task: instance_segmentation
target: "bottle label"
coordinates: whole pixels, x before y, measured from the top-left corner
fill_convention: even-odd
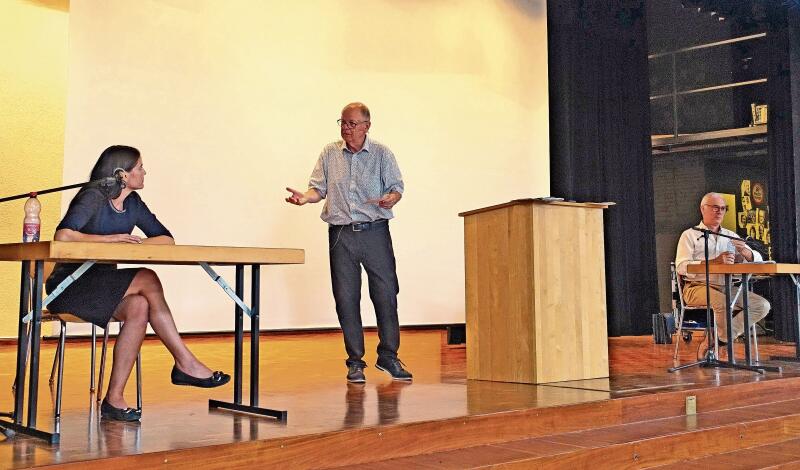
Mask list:
[[[40,224],[24,223],[23,226],[23,242],[38,242],[40,238]]]

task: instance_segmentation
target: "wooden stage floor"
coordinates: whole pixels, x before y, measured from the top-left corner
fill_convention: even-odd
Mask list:
[[[672,345],[654,345],[650,337],[610,338],[611,378],[559,383],[538,386],[465,380],[465,347],[447,346],[444,331],[436,330],[403,331],[401,357],[415,376],[412,384],[394,382],[374,368],[376,335],[367,333],[367,385],[348,385],[344,379],[343,347],[339,333],[265,335],[262,346],[260,406],[288,410],[288,421],[284,425],[269,419],[208,409],[208,398],[231,400],[232,385],[212,390],[172,386],[169,379],[172,360],[158,340],[148,339],[143,348],[143,417],[140,424],[99,421],[89,390],[89,342],[81,341],[67,343],[61,443],[55,447],[20,435],[10,439],[0,435],[0,468],[15,468],[92,460],[111,458],[114,467],[125,467],[124,456],[161,452],[164,463],[169,463],[169,452],[189,448],[208,453],[234,443],[245,446],[250,441],[280,440],[312,435],[331,436],[355,430],[389,429],[393,426],[451,420],[505,412],[584,404],[601,406],[614,399],[800,377],[800,367],[783,362],[784,373],[760,375],[745,371],[694,368],[672,374],[665,370],[672,365]],[[191,349],[213,369],[232,370],[232,338],[189,338]],[[43,345],[39,422],[41,428],[52,429],[52,409],[54,393],[46,384],[55,344],[51,340]],[[0,351],[0,410],[6,411],[12,408],[14,345],[2,345]],[[761,344],[762,358],[772,354],[792,355],[795,349],[792,344]],[[697,338],[689,347],[682,347],[682,360],[692,360],[696,353]],[[130,405],[135,403],[135,387],[132,379],[126,395]],[[246,375],[244,397],[248,396]]]

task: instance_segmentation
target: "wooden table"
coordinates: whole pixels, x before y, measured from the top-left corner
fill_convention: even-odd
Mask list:
[[[732,279],[734,275],[741,275],[743,286],[747,286],[752,275],[766,276],[789,275],[795,285],[798,304],[798,321],[800,317],[800,281],[797,276],[800,272],[800,264],[780,263],[739,263],[735,264],[708,264],[708,271],[710,275],[718,274],[725,275],[726,314],[728,345],[727,343],[728,362],[735,365],[736,361],[733,353],[731,291]],[[748,296],[744,291],[743,296],[743,308],[742,313],[744,321],[745,347],[745,361],[748,366],[753,366],[751,355],[751,346]],[[795,331],[796,339],[796,353],[794,357],[771,356],[775,360],[800,361],[800,321],[799,320]],[[704,274],[706,268],[704,264],[692,264],[687,266],[687,272],[691,274]]]
[[[232,403],[209,399],[209,406],[273,417],[285,422],[288,412],[258,407],[259,324],[260,320],[260,266],[265,265],[304,264],[304,249],[290,249],[175,245],[140,245],[116,243],[92,243],[47,241],[34,243],[0,244],[0,261],[21,262],[20,295],[16,371],[17,383],[13,412],[1,413],[10,420],[0,419],[0,427],[42,439],[54,444],[60,441],[60,424],[57,416],[54,433],[43,431],[36,428],[41,320],[42,308],[73,281],[69,278],[43,300],[43,266],[45,262],[83,263],[81,271],[74,274],[76,278],[94,263],[105,263],[181,265],[200,265],[223,290],[234,300],[235,332],[234,357],[234,395]],[[242,404],[243,316],[246,312],[251,317],[250,405]],[[235,266],[235,292],[210,266]],[[30,348],[27,423],[23,426],[23,409],[25,398],[25,379],[29,336]],[[251,268],[251,305],[244,304],[244,269],[248,264]],[[30,287],[30,272],[33,272],[33,283]],[[31,324],[29,334],[27,323]]]

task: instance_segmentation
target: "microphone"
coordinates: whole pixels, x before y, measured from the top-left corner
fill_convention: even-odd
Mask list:
[[[123,174],[126,171],[122,168],[118,167],[114,169],[114,173],[113,174],[117,184],[122,188],[126,188],[126,184],[123,178]]]
[[[690,229],[704,233],[696,239],[698,240],[707,236],[705,235],[715,235],[719,237],[727,238],[733,240],[741,240],[741,238],[737,236],[733,236],[727,235],[723,233],[721,227],[719,232],[717,232],[697,226],[694,226]]]
[[[119,181],[119,177],[115,176],[116,177],[106,177],[95,180],[92,182],[102,187],[109,188],[115,186],[118,182]]]
[[[697,231],[702,232],[702,236],[701,234],[697,239],[698,240],[705,237],[707,233],[708,234],[716,233],[708,229],[702,228],[698,226],[694,226],[690,229]]]
[[[121,190],[126,186],[121,173],[123,170],[119,169],[115,169],[114,176],[99,178],[90,182],[89,184],[99,189],[107,195],[119,195]]]
[[[92,181],[102,187],[109,188],[119,185],[123,188],[126,186],[123,180],[123,173],[126,171],[122,168],[118,167],[113,170],[113,176],[108,177],[100,178],[94,181]]]

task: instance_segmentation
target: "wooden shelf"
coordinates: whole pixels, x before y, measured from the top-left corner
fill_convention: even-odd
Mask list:
[[[674,135],[651,135],[651,144],[654,154],[668,153],[678,151],[683,151],[709,149],[708,144],[718,144],[728,146],[737,144],[749,144],[766,142],[767,130],[767,124],[747,127],[704,132],[698,133]]]

